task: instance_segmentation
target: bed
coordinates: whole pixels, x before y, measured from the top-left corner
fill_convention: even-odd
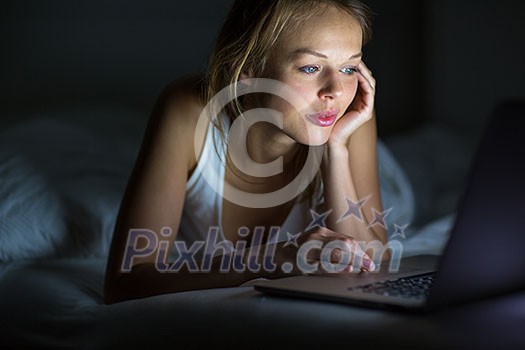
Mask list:
[[[260,294],[248,286],[168,294],[104,306],[102,294],[105,263],[118,206],[137,153],[146,121],[144,117],[124,108],[99,105],[67,110],[51,111],[37,115],[25,122],[10,126],[0,133],[0,301],[1,345],[11,347],[66,348],[91,348],[171,346],[175,347],[264,348],[286,341],[295,346],[323,344],[332,339],[341,345],[348,336],[355,344],[385,346],[395,344],[446,347],[449,342],[461,343],[461,337],[445,315],[424,319],[375,310],[368,310],[328,303],[270,297]],[[386,223],[409,224],[402,236],[393,237],[393,225],[389,224],[389,237],[403,242],[404,257],[420,253],[441,254],[454,221],[455,210],[469,162],[469,150],[461,141],[461,137],[441,126],[429,125],[411,133],[378,140],[378,151],[381,187],[384,209],[394,207]],[[448,139],[448,153],[428,141],[432,139]],[[482,306],[482,312],[506,305],[504,300]],[[491,323],[478,319],[481,329],[492,327]],[[502,322],[513,322],[512,315]],[[523,302],[523,294],[514,296]]]

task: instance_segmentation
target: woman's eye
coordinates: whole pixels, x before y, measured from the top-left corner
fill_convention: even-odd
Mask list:
[[[346,67],[340,70],[345,74],[350,75],[351,75],[357,72],[357,69],[355,68],[350,67]]]
[[[315,66],[305,66],[298,69],[303,72],[308,74],[312,74],[318,71],[319,69],[319,67]]]

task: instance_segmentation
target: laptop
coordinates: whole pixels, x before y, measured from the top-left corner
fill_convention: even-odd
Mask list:
[[[498,105],[491,115],[472,162],[468,176],[468,185],[459,202],[449,240],[441,256],[429,255],[412,256],[398,260],[399,266],[397,272],[391,272],[391,261],[385,261],[373,271],[334,276],[330,275],[317,276],[305,275],[269,280],[259,280],[253,283],[257,291],[270,294],[334,301],[369,307],[376,307],[404,311],[427,312],[488,297],[525,289],[525,190],[525,101],[508,101]]]

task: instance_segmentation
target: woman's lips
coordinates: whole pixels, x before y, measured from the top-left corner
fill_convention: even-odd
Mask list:
[[[318,126],[324,127],[328,127],[334,124],[337,118],[337,111],[333,110],[326,110],[328,111],[324,111],[312,114],[308,114],[307,117],[312,123]]]

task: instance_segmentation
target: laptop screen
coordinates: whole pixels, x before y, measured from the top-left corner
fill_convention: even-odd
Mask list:
[[[525,101],[510,101],[501,104],[494,110],[487,125],[471,166],[466,189],[459,203],[455,225],[451,232],[450,238],[439,265],[435,283],[428,300],[430,309],[465,301],[508,292],[525,288],[525,204]]]

